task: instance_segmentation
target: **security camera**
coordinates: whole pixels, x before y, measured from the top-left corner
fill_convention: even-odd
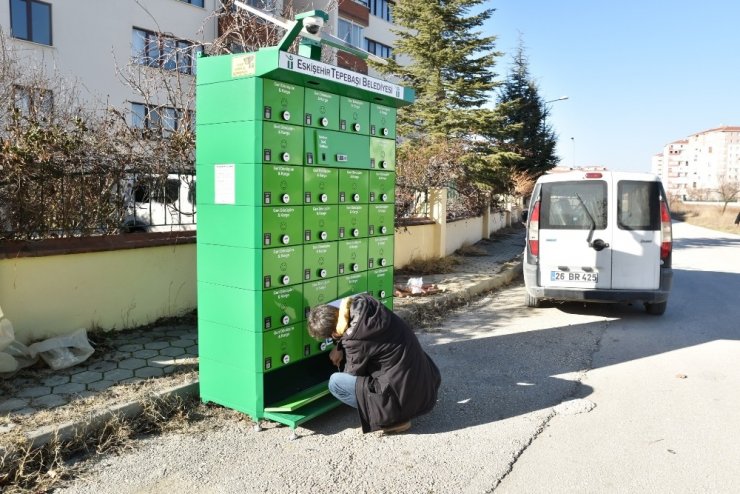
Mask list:
[[[324,24],[324,19],[318,16],[312,16],[306,17],[303,21],[303,26],[308,33],[312,35],[317,35],[323,26]]]

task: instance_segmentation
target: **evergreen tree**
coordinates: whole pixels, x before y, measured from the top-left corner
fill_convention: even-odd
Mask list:
[[[503,164],[513,170],[524,172],[536,177],[557,165],[559,159],[555,154],[556,136],[551,126],[547,121],[548,110],[546,104],[539,94],[538,86],[529,73],[528,61],[521,41],[514,56],[511,70],[503,84],[498,100],[497,112],[500,118],[496,136],[503,157]]]
[[[476,110],[486,102],[490,92],[498,86],[492,71],[499,53],[494,51],[495,36],[481,36],[480,28],[493,12],[493,8],[471,15],[469,11],[486,2],[482,0],[405,0],[396,4],[394,8],[394,21],[405,29],[395,31],[398,37],[394,50],[396,57],[409,59],[409,64],[401,65],[392,60],[388,66],[376,66],[380,71],[400,77],[402,83],[415,89],[417,98],[415,104],[399,112],[399,134],[408,137],[423,135],[434,138],[455,138],[477,132],[483,122]]]

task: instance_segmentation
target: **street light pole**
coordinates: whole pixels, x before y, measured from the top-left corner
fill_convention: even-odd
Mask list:
[[[553,103],[554,102],[561,101],[569,99],[569,97],[567,96],[562,96],[553,100],[545,101],[545,104]]]

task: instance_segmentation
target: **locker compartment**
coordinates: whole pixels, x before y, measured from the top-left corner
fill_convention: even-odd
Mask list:
[[[391,139],[396,139],[396,118],[397,112],[395,108],[393,108],[371,103],[370,106],[370,135]]]
[[[208,244],[199,244],[197,251],[197,269],[198,281],[248,290],[266,290],[299,284],[302,276],[302,260],[303,250],[301,246],[282,247],[271,249],[256,249]]]
[[[303,124],[307,127],[311,127],[322,128],[330,130],[339,130],[339,110],[340,98],[338,95],[314,89],[306,88],[305,95],[304,116],[304,120]]]
[[[366,271],[368,268],[368,238],[353,240],[344,240],[338,242],[338,274],[341,275]]]
[[[304,295],[304,320],[308,316],[310,309],[316,306],[328,303],[337,299],[337,278],[330,278],[322,280],[306,283],[303,285]]]
[[[303,200],[305,204],[338,204],[338,178],[339,170],[330,168],[312,167],[303,167],[304,180],[303,187],[303,192],[304,196]]]
[[[394,262],[394,236],[392,235],[386,236],[372,237],[368,239],[368,268],[371,269],[392,266]]]
[[[355,99],[343,96],[340,96],[340,108],[339,119],[340,117],[339,127],[340,131],[362,134],[368,135],[370,122],[370,103],[365,101]]]
[[[369,207],[368,219],[369,223],[369,235],[371,236],[392,235],[394,230],[394,215],[395,213],[394,204],[370,204]]]
[[[368,279],[368,293],[375,298],[379,300],[393,296],[393,268],[391,267],[376,269],[367,271]]]
[[[395,179],[396,177],[394,172],[374,171],[369,171],[368,192],[368,202],[373,203],[386,203],[395,204]]]
[[[361,272],[337,277],[338,289],[338,298],[340,298],[360,293],[366,292],[368,289],[368,277],[367,272]]]
[[[297,245],[302,243],[303,206],[255,207],[249,206],[211,205],[201,205],[198,209],[198,243],[204,243],[252,248]]]
[[[251,290],[204,282],[200,281],[198,285],[198,310],[200,318],[220,324],[241,328],[246,331],[258,332],[297,323],[303,319],[303,300],[302,285],[296,285],[270,290]]]
[[[370,168],[385,171],[394,171],[396,166],[395,147],[395,140],[372,137],[370,139]]]
[[[263,165],[262,182],[262,205],[296,205],[302,203],[303,185],[303,168],[299,166],[279,165]]]
[[[298,86],[284,82],[265,79],[263,81],[263,98],[262,119],[269,121],[273,121],[295,125],[301,125],[302,119],[302,113],[304,105],[304,87]]]
[[[279,123],[265,122],[263,126],[263,142],[262,157],[261,161],[265,163],[275,163],[297,165],[303,165],[303,150],[304,142],[303,127],[296,126]]]
[[[370,169],[370,140],[369,136],[355,135],[333,131],[311,128],[305,128],[304,133],[304,145],[305,157],[304,164],[308,166],[319,166],[364,169]]]
[[[316,205],[314,206],[304,206],[303,227],[302,241],[305,243],[317,243],[321,242],[334,241],[338,239],[338,206],[334,205]]]
[[[365,170],[347,169],[340,169],[338,177],[338,185],[339,203],[368,203],[369,171]]]
[[[263,337],[263,350],[262,371],[268,372],[301,360],[303,357],[303,341],[304,323],[300,323],[264,332]]]
[[[338,205],[338,234],[340,239],[352,239],[356,238],[367,237],[369,229],[368,224],[368,204],[354,204],[350,205]]]
[[[327,243],[310,244],[304,245],[303,264],[303,281],[305,282],[334,277],[338,275],[338,247],[337,242],[325,242]]]
[[[308,332],[307,322],[305,325],[303,344],[303,358],[330,351],[334,346],[334,341],[330,338],[323,340],[317,340],[310,336]]]

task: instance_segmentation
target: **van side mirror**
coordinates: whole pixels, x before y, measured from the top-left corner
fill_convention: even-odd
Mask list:
[[[521,214],[521,220],[522,222],[526,222],[528,215],[528,210],[523,210]]]

